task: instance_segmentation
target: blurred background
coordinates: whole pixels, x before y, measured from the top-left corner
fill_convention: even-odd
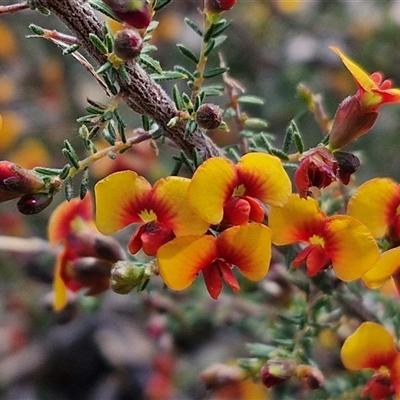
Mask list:
[[[234,297],[226,290],[217,303],[207,298],[201,282],[185,293],[171,294],[158,282],[153,283],[149,291],[122,296],[109,292],[97,298],[78,296],[64,312],[54,315],[49,307],[55,251],[47,246],[47,221],[53,209],[65,198],[61,192],[51,206],[38,215],[24,216],[18,213],[13,201],[0,205],[0,396],[6,400],[23,399],[119,399],[290,399],[294,392],[275,394],[251,382],[226,392],[210,391],[198,380],[199,372],[210,364],[246,354],[244,344],[248,341],[265,340],[277,308],[286,306],[293,290],[278,279],[256,284],[242,283],[243,291]],[[224,16],[233,21],[221,51],[230,69],[229,74],[246,89],[246,93],[262,97],[264,104],[243,107],[249,116],[268,120],[268,132],[274,135],[279,146],[291,119],[296,118],[307,148],[317,145],[323,135],[313,117],[297,94],[296,87],[302,82],[321,97],[327,115],[332,118],[339,103],[357,90],[352,77],[329,47],[335,45],[369,72],[381,71],[400,88],[400,2],[388,0],[342,1],[238,0],[238,4]],[[13,161],[27,168],[42,166],[61,168],[66,162],[60,151],[66,138],[82,152],[76,119],[85,114],[86,98],[107,103],[105,95],[89,73],[70,56],[63,56],[59,48],[44,39],[26,37],[32,34],[27,25],[33,23],[48,29],[66,30],[53,16],[45,17],[36,12],[28,10],[0,17],[0,113],[4,121],[0,133],[0,158]],[[358,183],[377,176],[387,176],[400,181],[398,147],[399,143],[400,109],[398,105],[382,106],[375,128],[345,149],[361,157],[362,167],[355,177]],[[171,4],[155,16],[161,22],[151,42],[159,48],[153,55],[167,71],[177,64],[188,65],[174,44],[181,43],[197,53],[200,41],[182,20],[186,16],[201,24],[201,0],[172,0]],[[146,142],[114,160],[103,160],[91,168],[92,184],[114,170],[132,168],[152,181],[172,171],[171,149],[161,147],[159,158]],[[122,112],[128,123],[128,131],[140,126],[140,118],[122,107]],[[220,132],[214,139],[222,145],[235,143],[237,137]],[[333,351],[324,349],[329,365],[334,369],[338,362]],[[118,236],[123,244],[133,229],[129,228]],[[297,399],[312,397],[295,388]],[[209,98],[224,107],[227,98]],[[210,66],[218,66],[217,56],[210,58]],[[13,4],[8,0],[1,0],[2,5]],[[164,87],[170,93],[172,83]]]

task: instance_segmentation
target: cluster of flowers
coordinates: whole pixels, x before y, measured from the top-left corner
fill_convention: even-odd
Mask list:
[[[87,287],[89,294],[97,294],[109,288],[111,267],[117,262],[125,259],[125,253],[116,240],[106,237],[132,224],[140,224],[128,243],[128,250],[133,255],[142,250],[145,254],[156,258],[157,271],[167,286],[174,290],[182,290],[190,286],[201,272],[209,294],[214,300],[219,297],[224,282],[235,292],[239,290],[239,284],[233,270],[235,265],[246,278],[255,281],[265,278],[270,265],[272,245],[300,244],[300,251],[291,264],[295,268],[305,263],[308,275],[313,276],[327,268],[332,268],[338,278],[346,282],[361,279],[369,289],[380,287],[390,278],[400,287],[399,259],[400,253],[400,185],[390,179],[380,178],[372,179],[359,187],[349,201],[346,214],[327,215],[309,192],[310,187],[324,188],[338,179],[347,184],[353,170],[348,171],[335,155],[343,147],[367,132],[375,122],[379,106],[386,103],[400,102],[400,89],[392,89],[390,81],[383,79],[380,73],[369,75],[337,49],[333,48],[357,81],[357,93],[341,102],[333,121],[328,145],[314,148],[302,155],[294,179],[299,193],[293,194],[291,181],[279,158],[269,154],[255,152],[246,154],[236,163],[222,157],[209,158],[196,170],[191,178],[172,176],[160,179],[152,185],[143,177],[132,171],[116,172],[99,181],[94,188],[96,209],[94,220],[91,196],[62,203],[54,212],[49,222],[49,239],[55,245],[62,243],[63,248],[58,257],[54,285],[56,310],[63,308],[67,301],[67,289],[74,291]],[[341,353],[344,365],[350,369],[372,368],[378,371],[364,390],[377,399],[395,392],[400,399],[400,359],[390,334],[381,325],[365,322],[345,343]],[[44,182],[34,173],[5,161],[0,164],[0,196],[2,201],[22,197],[24,206],[35,207],[35,194],[48,191]],[[378,248],[383,238],[388,244],[385,249]],[[371,339],[379,336],[381,341],[371,344]],[[27,205],[25,195],[34,196]]]

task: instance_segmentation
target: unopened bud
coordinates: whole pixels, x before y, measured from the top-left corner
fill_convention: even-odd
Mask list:
[[[296,371],[296,363],[294,360],[287,358],[275,358],[267,361],[260,371],[260,377],[261,381],[265,386],[269,388],[282,383],[293,377]]]
[[[115,36],[114,45],[114,52],[120,59],[125,60],[131,60],[135,58],[140,54],[143,44],[143,40],[141,36],[137,30],[131,29],[124,29],[117,32]]]
[[[123,22],[137,29],[142,29],[147,27],[150,23],[152,18],[152,14],[149,3],[145,0],[103,0],[104,3],[109,6],[116,16]]]
[[[198,124],[201,128],[207,129],[209,130],[218,128],[222,121],[222,111],[217,105],[209,103],[203,103],[198,109],[196,115],[196,120]]]
[[[126,294],[139,285],[143,283],[146,278],[145,275],[145,266],[142,264],[136,264],[130,261],[122,260],[115,263],[111,271],[111,280],[110,285],[112,290],[120,294]]]
[[[21,197],[17,203],[17,207],[20,213],[27,215],[37,214],[46,208],[52,201],[54,197],[46,193],[37,193],[33,194],[28,194]]]
[[[114,263],[120,260],[125,259],[125,254],[123,249],[116,239],[111,237],[99,235],[96,235],[94,241],[94,245],[93,245],[95,252],[99,258],[103,259],[112,263]]]
[[[6,201],[15,198],[17,198],[24,194],[31,194],[40,191],[44,186],[44,182],[41,177],[34,172],[23,168],[18,165],[8,161],[0,161],[0,201]]]
[[[229,10],[236,4],[237,0],[205,0],[205,10],[210,12],[213,13],[220,13],[224,11]]]
[[[94,295],[102,293],[110,287],[110,272],[112,264],[107,261],[98,259],[94,257],[81,257],[73,262],[72,267],[74,278],[81,286],[88,288],[87,295]]]
[[[338,170],[337,174],[341,182],[346,185],[349,183],[351,175],[357,171],[360,167],[361,163],[357,156],[353,154],[347,152],[341,151],[337,151],[333,153],[338,165]]]
[[[321,371],[317,368],[313,366],[301,364],[296,367],[296,375],[307,388],[313,390],[320,388],[324,383],[324,377]]]

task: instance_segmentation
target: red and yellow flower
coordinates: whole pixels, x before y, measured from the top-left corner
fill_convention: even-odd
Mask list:
[[[362,393],[363,396],[369,396],[373,400],[379,400],[387,398],[394,395],[396,400],[400,400],[400,354],[395,345],[393,336],[381,325],[371,322],[364,322],[355,332],[346,339],[341,350],[341,358],[344,365],[348,370],[357,371],[364,369],[370,369],[375,371],[375,373],[365,386]]]
[[[265,211],[260,202],[270,205],[281,206],[287,201],[291,193],[291,182],[278,157],[262,153],[248,153],[241,158],[237,164],[223,157],[216,157],[206,160],[195,172],[190,183],[188,191],[188,201],[198,215],[212,225],[216,225],[222,222],[235,225],[245,224],[250,221],[263,222]]]
[[[239,289],[239,285],[231,267],[235,265],[245,277],[253,281],[261,280],[266,274],[269,268],[271,256],[271,230],[263,224],[257,223],[250,223],[225,229],[218,237],[211,235],[204,235],[188,236],[176,238],[159,248],[157,255],[157,260],[160,274],[167,286],[174,290],[182,290],[190,286],[198,274],[202,272],[208,292],[213,299],[217,299],[222,289],[222,281],[226,282],[236,293]]]
[[[62,203],[55,209],[50,218],[48,226],[48,237],[52,246],[62,245],[62,250],[58,253],[53,283],[54,297],[53,308],[58,311],[65,307],[68,301],[68,290],[75,292],[82,288],[87,288],[87,295],[93,295],[98,294],[108,289],[109,285],[111,266],[117,261],[125,258],[123,250],[115,240],[99,234],[94,223],[92,201],[90,193],[82,200],[77,198]]]
[[[379,255],[377,244],[367,228],[355,218],[344,215],[327,216],[319,207],[316,201],[312,198],[303,199],[294,194],[283,207],[271,207],[269,218],[269,225],[273,232],[272,242],[277,245],[286,245],[298,242],[306,245],[296,257],[293,262],[293,267],[297,267],[305,261],[308,275],[312,276],[331,265],[338,278],[344,281],[351,281],[359,278],[372,268]]]
[[[331,150],[339,149],[366,133],[373,127],[378,115],[377,110],[381,105],[391,103],[400,103],[400,89],[396,88],[392,88],[392,81],[383,79],[382,73],[376,72],[370,75],[345,55],[336,47],[330,47],[340,58],[354,78],[358,87],[356,94],[347,98],[340,104],[333,121],[332,127],[330,133],[329,146]]]
[[[187,200],[187,192],[190,180],[186,178],[173,176],[158,180],[153,187],[145,178],[140,176],[135,171],[123,171],[112,174],[98,182],[95,187],[96,201],[96,224],[99,231],[106,235],[111,235],[133,223],[140,225],[128,243],[128,248],[131,254],[135,254],[142,248],[145,254],[150,256],[155,255],[159,247],[176,236],[201,235],[207,231],[209,224],[192,211]]]

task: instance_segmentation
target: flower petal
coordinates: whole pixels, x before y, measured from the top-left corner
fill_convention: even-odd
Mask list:
[[[329,217],[326,223],[326,231],[324,235],[325,243],[325,249],[332,261],[333,268],[338,278],[344,281],[349,281],[357,279],[364,275],[369,270],[370,270],[379,257],[379,249],[374,239],[367,228],[357,220],[351,217],[342,215],[336,215],[332,217]]]
[[[269,205],[278,206],[282,206],[288,199],[292,190],[291,182],[288,175],[284,169],[281,160],[277,157],[267,154],[255,152],[246,154],[242,157],[237,165],[237,173],[239,178],[239,182],[244,184],[245,188],[245,195],[251,197],[256,198]]]
[[[386,178],[376,178],[368,181],[361,185],[349,201],[348,206],[347,213],[361,222],[369,229],[375,238],[381,238],[387,233],[388,227],[396,215],[396,210],[400,203],[400,186],[393,180]]]
[[[74,219],[80,218],[84,221],[91,221],[93,214],[92,198],[89,192],[84,199],[75,198],[69,201],[62,202],[52,213],[48,224],[48,237],[52,246],[56,245],[67,237],[71,232],[72,228],[71,224]]]
[[[244,276],[249,279],[254,281],[262,279],[266,274],[269,268],[271,256],[271,229],[259,223],[250,223],[234,227],[226,229],[217,239],[218,256],[228,263],[236,265]]]
[[[213,300],[217,300],[222,290],[223,286],[218,263],[218,259],[216,261],[207,266],[202,269],[204,279],[207,290]]]
[[[140,223],[142,220],[139,213],[144,210],[150,211],[152,205],[150,201],[150,197],[152,190],[150,183],[144,178],[138,175],[136,172],[127,170],[112,174],[101,180],[95,185],[96,205],[96,224],[100,232],[107,235],[111,235],[120,230],[133,223]]]
[[[371,322],[363,322],[360,326],[354,333],[347,338],[341,350],[341,358],[345,367],[350,370],[360,370],[366,368],[370,368],[377,370],[382,366],[390,367],[398,355],[392,335],[381,325]]]
[[[396,247],[385,252],[380,255],[377,261],[373,266],[362,278],[363,281],[369,288],[374,289],[381,287],[390,277],[393,274],[397,272],[400,268],[400,247]]]
[[[160,274],[166,285],[172,289],[177,290],[182,290],[190,286],[193,281],[200,270],[211,264],[217,257],[216,238],[210,235],[203,236],[190,236],[178,237],[160,247],[157,253],[157,258]]]
[[[326,215],[320,210],[316,201],[310,197],[306,199],[300,198],[298,194],[293,194],[287,203],[282,207],[271,207],[269,218],[269,226],[273,232],[272,239],[273,243],[277,245],[284,245],[293,243],[299,241],[308,242],[313,235],[321,235],[325,221]]]
[[[187,193],[190,182],[190,180],[182,177],[171,176],[164,179],[161,179],[154,184],[153,189],[153,209],[157,217],[158,222],[167,226],[173,230],[176,236],[197,235],[201,235],[205,233],[209,227],[209,223],[196,214],[190,206],[188,202]]]
[[[232,195],[234,189],[237,185],[237,179],[236,166],[229,160],[222,157],[215,157],[207,160],[196,170],[191,180],[188,190],[188,201],[198,215],[211,224],[218,224],[223,219],[223,208],[225,203]]]
[[[346,67],[352,75],[358,84],[363,90],[368,92],[374,89],[379,89],[378,85],[375,82],[366,71],[342,53],[340,49],[334,46],[330,46],[331,51],[332,50],[339,56]]]
[[[65,251],[61,252],[57,258],[53,281],[53,291],[54,295],[53,302],[53,310],[56,312],[60,311],[68,304],[68,299],[67,288],[61,276],[62,265],[66,262],[65,257]]]

